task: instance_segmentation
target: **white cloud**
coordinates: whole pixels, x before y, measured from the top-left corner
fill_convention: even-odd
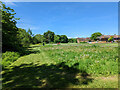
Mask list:
[[[40,28],[41,27],[36,25],[35,27],[35,25],[31,25],[26,23],[17,23],[17,26],[18,28],[22,28],[28,30],[29,28],[34,31],[35,30],[39,30]]]
[[[68,37],[68,39],[75,38],[79,38],[77,37]]]
[[[8,6],[17,6],[15,3],[11,2],[6,2],[4,3]]]

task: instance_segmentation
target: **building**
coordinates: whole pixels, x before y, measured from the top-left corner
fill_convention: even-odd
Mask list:
[[[97,39],[98,43],[105,43],[109,41],[107,40],[111,37],[113,37],[113,41],[117,42],[120,41],[120,35],[119,35],[113,34],[115,35],[103,35],[99,37],[97,37],[98,41]],[[86,37],[88,38],[77,38],[77,43],[84,42],[88,42],[90,41],[95,42],[91,40],[90,37]]]
[[[91,39],[88,37],[86,38],[77,38],[77,43],[83,42],[87,42]]]
[[[99,37],[98,38],[99,41],[103,41],[107,42],[110,37],[113,37],[113,39],[116,43],[119,39],[120,41],[120,35],[113,34],[115,35],[103,35]]]

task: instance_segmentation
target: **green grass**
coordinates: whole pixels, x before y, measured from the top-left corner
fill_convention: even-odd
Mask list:
[[[73,64],[78,63],[80,64],[75,68],[78,68],[80,70],[85,70],[88,72],[86,73],[93,74],[103,74],[101,75],[117,74],[118,72],[118,62],[117,64],[118,60],[118,52],[116,47],[112,47],[106,46],[103,47],[99,45],[95,45],[83,44],[85,45],[75,46],[48,46],[50,47],[46,46],[45,48],[41,48],[42,51],[47,53],[45,54],[53,60],[51,61],[54,61],[56,63],[66,62],[66,66],[67,64],[70,68]]]
[[[17,88],[117,88],[118,86],[118,81],[117,77],[118,73],[118,56],[117,43],[112,44],[72,44],[68,43],[70,44],[52,45],[44,45],[46,46],[38,45],[32,45],[30,49],[34,51],[38,51],[37,53],[33,53],[21,57],[16,61],[9,66],[2,72],[3,78],[3,88],[12,88],[10,87]]]

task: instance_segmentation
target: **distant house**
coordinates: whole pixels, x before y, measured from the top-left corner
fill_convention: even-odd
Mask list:
[[[83,42],[87,42],[91,39],[88,37],[86,38],[77,38],[77,43]]]
[[[112,36],[114,41],[116,41],[114,42],[120,41],[120,35],[119,35],[113,34],[115,35],[103,35],[99,37],[97,37],[98,41],[98,43],[103,43],[108,42],[108,39]],[[95,42],[89,38],[91,37],[86,37],[88,38],[77,38],[77,43],[84,42],[88,42],[90,41]]]
[[[106,41],[106,43],[111,36],[112,36],[114,41],[116,42],[116,41],[120,40],[120,35],[113,34],[115,35],[103,35],[99,37],[98,38],[99,41]]]

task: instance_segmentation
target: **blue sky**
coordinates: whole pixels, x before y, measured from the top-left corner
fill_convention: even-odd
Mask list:
[[[109,34],[118,34],[118,3],[116,2],[73,2],[75,3],[69,2],[15,2],[11,4],[7,3],[9,4],[6,5],[14,9],[16,13],[16,18],[20,18],[20,19],[17,24],[17,25],[19,28],[23,28],[27,30],[28,30],[29,27],[32,30],[33,34],[42,34],[48,30],[55,32],[55,34],[63,35],[67,35],[69,37],[90,37],[92,33],[97,32],[101,32],[101,33],[106,35]]]

